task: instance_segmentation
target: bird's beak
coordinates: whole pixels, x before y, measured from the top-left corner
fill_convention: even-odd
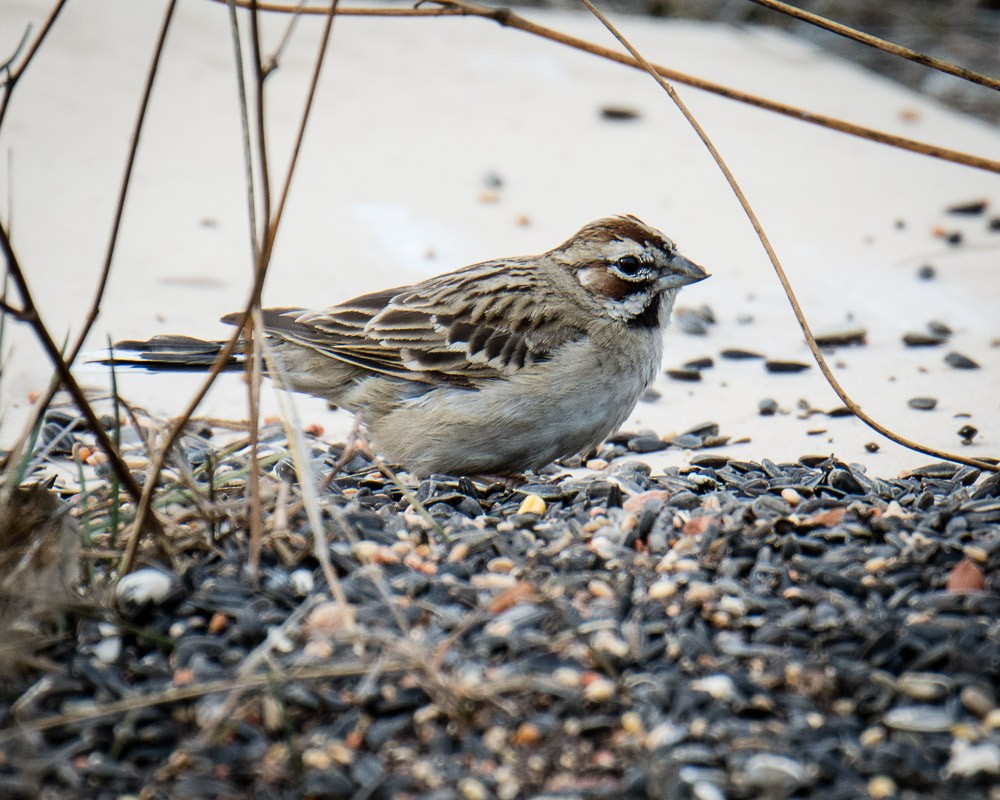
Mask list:
[[[660,281],[663,288],[678,288],[704,280],[710,275],[698,265],[679,254],[674,253],[668,262],[668,269],[663,272]]]

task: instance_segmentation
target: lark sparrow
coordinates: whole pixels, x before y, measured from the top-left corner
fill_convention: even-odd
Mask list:
[[[506,474],[540,467],[555,459],[595,447],[624,422],[661,367],[662,337],[679,288],[706,278],[708,273],[676,252],[674,242],[631,215],[593,221],[559,246],[543,254],[482,262],[414,285],[378,291],[323,310],[276,308],[263,311],[265,331],[287,387],[321,397],[358,415],[378,453],[415,473]],[[221,344],[174,336],[159,336],[148,341],[117,344],[116,360],[153,369],[207,368]],[[231,366],[243,362],[237,353]]]

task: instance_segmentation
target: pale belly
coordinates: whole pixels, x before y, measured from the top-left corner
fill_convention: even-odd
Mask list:
[[[376,448],[392,461],[420,474],[439,472],[466,474],[518,472],[542,466],[555,459],[594,447],[622,424],[636,405],[639,395],[651,382],[660,364],[660,348],[647,348],[645,363],[608,363],[603,354],[582,350],[573,358],[562,358],[475,391],[446,388],[436,389],[367,423]]]

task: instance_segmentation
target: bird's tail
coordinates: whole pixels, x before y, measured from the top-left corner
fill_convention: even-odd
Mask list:
[[[208,341],[180,335],[157,335],[146,341],[129,340],[118,342],[109,351],[105,351],[102,358],[92,359],[91,363],[139,368],[160,372],[208,372],[226,343],[219,341]],[[223,371],[234,371],[242,369],[245,361],[245,351],[242,343],[238,343],[224,365]]]

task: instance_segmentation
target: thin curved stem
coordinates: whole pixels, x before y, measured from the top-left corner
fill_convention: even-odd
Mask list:
[[[10,100],[17,83],[33,59],[55,22],[59,14],[68,0],[58,0],[56,2],[25,55],[20,67],[14,69],[9,62],[6,66],[8,71],[7,80],[0,86],[3,90],[0,100],[0,128],[2,126]],[[19,44],[18,51],[22,48]]]

